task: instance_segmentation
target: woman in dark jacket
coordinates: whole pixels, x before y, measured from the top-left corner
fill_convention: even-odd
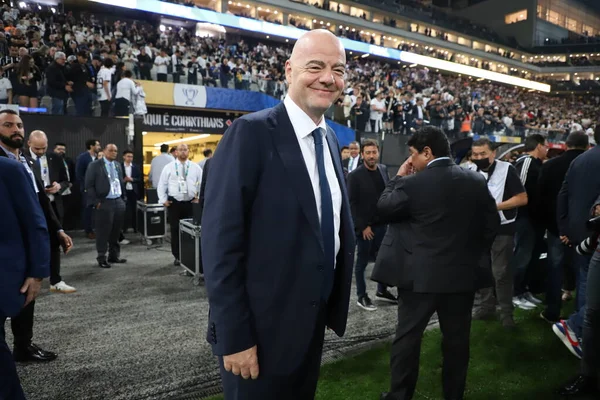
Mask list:
[[[10,78],[13,89],[13,96],[18,99],[19,105],[24,107],[37,108],[38,106],[38,83],[41,79],[41,72],[35,65],[32,57],[28,55],[24,55],[19,63],[12,73]]]

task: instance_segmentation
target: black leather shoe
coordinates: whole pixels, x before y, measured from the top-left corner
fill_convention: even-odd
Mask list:
[[[106,268],[104,269],[111,268],[111,265],[106,261],[98,261],[98,264],[100,268]]]
[[[108,262],[114,264],[122,264],[127,262],[127,259],[122,259],[119,258],[115,259],[108,259]]]
[[[13,351],[13,357],[16,362],[26,362],[30,361],[39,362],[47,362],[55,360],[57,358],[57,354],[49,351],[45,351],[35,344],[31,343],[29,346],[23,347],[15,347]]]
[[[600,392],[598,389],[598,382],[594,379],[590,377],[580,375],[558,390],[557,394],[561,396],[591,396],[591,398],[598,398],[592,395],[598,395]]]

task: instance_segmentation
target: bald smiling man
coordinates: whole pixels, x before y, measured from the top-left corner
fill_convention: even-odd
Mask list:
[[[319,373],[325,328],[329,327],[340,337],[345,331],[348,311],[355,243],[338,141],[322,116],[344,89],[345,51],[340,41],[327,30],[315,30],[306,33],[298,40],[285,67],[289,91],[284,101],[276,107],[241,117],[235,121],[225,134],[212,158],[210,176],[207,180],[202,227],[203,262],[210,307],[207,339],[218,357],[226,400],[305,400],[314,398]]]

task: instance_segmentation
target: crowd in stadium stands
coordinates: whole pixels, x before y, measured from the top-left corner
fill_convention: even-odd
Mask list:
[[[168,81],[261,91],[282,100],[286,93],[284,66],[292,45],[260,43],[251,38],[229,43],[226,38],[198,37],[184,28],[167,28],[137,21],[118,21],[110,23],[92,15],[60,15],[28,12],[4,5],[4,35],[0,34],[1,65],[4,73],[0,101],[35,106],[39,97],[46,95],[52,99],[50,109],[57,114],[63,113],[69,96],[74,104],[70,111],[79,115],[89,115],[93,106],[102,115],[108,115],[120,81],[134,95],[144,91],[132,79]],[[513,87],[470,79],[466,76],[444,75],[419,66],[414,68],[357,57],[348,61],[347,97],[338,99],[337,107],[331,110],[330,116],[359,130],[386,130],[403,134],[423,123],[441,126],[454,137],[471,129],[476,133],[502,132],[508,135],[521,135],[527,130],[551,131],[558,137],[580,127],[591,130],[598,119],[597,109],[600,98],[591,96],[569,99],[534,93]],[[426,54],[448,59],[444,53],[421,49]],[[379,111],[365,105],[382,104]],[[115,102],[115,113],[125,108]],[[65,63],[56,55],[64,54]],[[404,50],[418,51],[414,46]]]

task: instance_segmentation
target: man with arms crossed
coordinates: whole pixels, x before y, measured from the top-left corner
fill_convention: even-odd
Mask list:
[[[341,42],[327,30],[312,30],[296,41],[291,57],[286,63],[286,77],[289,84],[289,94],[279,106],[238,118],[222,138],[211,162],[211,176],[207,182],[202,227],[203,264],[210,308],[207,338],[219,359],[225,399],[278,400],[313,400],[319,373],[325,326],[341,336],[345,332],[350,294],[354,248],[354,234],[338,144],[334,133],[326,124],[323,116],[344,88],[345,52]]]

